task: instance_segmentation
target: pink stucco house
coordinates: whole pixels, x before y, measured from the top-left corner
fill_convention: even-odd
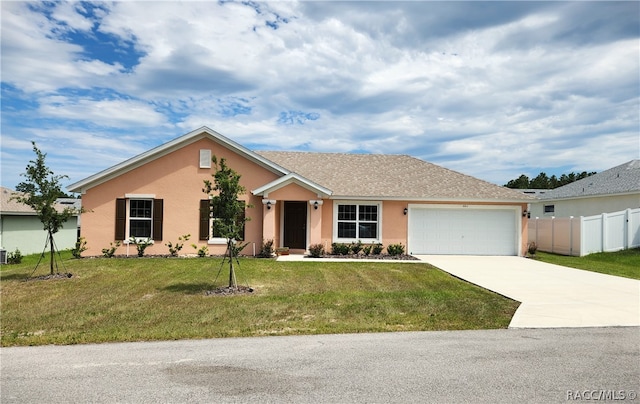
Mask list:
[[[328,250],[333,242],[402,243],[410,254],[523,255],[526,249],[527,222],[526,208],[532,197],[405,155],[318,153],[306,152],[252,151],[205,126],[68,186],[69,191],[81,193],[83,209],[81,233],[89,247],[85,255],[101,255],[101,250],[117,240],[124,241],[117,253],[124,253],[130,236],[151,238],[155,243],[145,251],[149,254],[168,254],[167,242],[176,242],[182,234],[192,234],[188,244],[207,245],[210,254],[223,254],[226,243],[212,234],[207,195],[202,192],[203,180],[212,178],[211,157],[225,158],[229,166],[241,175],[241,182],[248,192],[241,197],[247,202],[245,239],[249,244],[242,253],[251,254],[259,250],[264,240],[274,240],[274,247],[288,247],[294,252],[304,252],[310,244],[322,243]],[[196,252],[187,245],[182,252]]]

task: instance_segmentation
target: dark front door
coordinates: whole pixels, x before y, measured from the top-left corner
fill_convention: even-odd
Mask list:
[[[306,234],[307,212],[307,202],[289,201],[284,201],[284,241],[283,246],[293,249],[306,249]]]

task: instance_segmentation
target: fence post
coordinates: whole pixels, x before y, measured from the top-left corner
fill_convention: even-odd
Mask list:
[[[632,241],[633,235],[632,236],[631,222],[630,224],[631,218],[631,210],[632,209],[628,208],[625,211],[625,224],[624,222],[625,230],[625,248],[627,249],[631,248]]]
[[[606,221],[607,223],[607,215],[606,213],[602,213],[601,235],[602,235],[601,248],[601,252],[607,251],[606,250],[606,245],[607,245],[606,241],[607,229],[608,227]]]
[[[554,253],[555,241],[555,216],[552,216],[551,219],[551,253]]]
[[[572,256],[573,256],[573,221],[574,217],[570,215],[569,220],[570,225],[569,228],[569,255]]]

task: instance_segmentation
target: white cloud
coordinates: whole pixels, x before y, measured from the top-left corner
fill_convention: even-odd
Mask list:
[[[27,92],[52,91],[65,87],[86,88],[102,85],[107,85],[109,81],[95,81],[97,76],[109,76],[119,73],[122,67],[118,65],[112,65],[96,60],[89,62],[83,60],[81,46],[70,43],[59,37],[60,25],[30,7],[30,2],[2,2],[1,26],[2,30],[2,81],[9,83]]]
[[[114,100],[98,100],[71,98],[64,96],[48,96],[39,99],[40,105],[39,111],[43,116],[60,119],[79,121],[84,121],[103,126],[116,128],[136,126],[161,126],[167,124],[166,117],[154,109],[153,105],[139,101],[118,99]]]
[[[19,118],[32,114],[32,124],[21,129],[25,134],[41,125],[50,131],[70,129],[76,133],[98,133],[91,141],[126,136],[141,148],[205,125],[243,144],[260,148],[408,153],[499,183],[516,177],[526,169],[615,164],[638,157],[639,97],[640,74],[637,26],[638,4],[526,2],[495,3],[471,2],[297,2],[162,2],[95,3],[83,10],[84,3],[2,3],[2,80],[24,92],[24,98],[35,104],[28,113],[11,113],[3,99],[3,118],[19,129]],[[589,147],[595,147],[608,158],[594,159]],[[71,42],[68,32],[81,36]],[[115,149],[103,144],[106,155]],[[50,18],[41,11],[49,6]],[[120,150],[122,158],[132,156]]]

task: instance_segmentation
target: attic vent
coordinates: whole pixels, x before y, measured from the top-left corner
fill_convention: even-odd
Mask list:
[[[211,168],[211,162],[212,164],[211,155],[211,150],[207,149],[202,149],[200,150],[199,163],[199,167],[202,168]]]

